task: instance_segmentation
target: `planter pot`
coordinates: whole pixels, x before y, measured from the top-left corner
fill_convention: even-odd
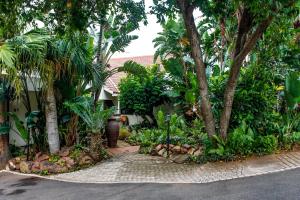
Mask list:
[[[119,123],[117,119],[116,118],[112,118],[108,120],[108,125],[107,123],[106,130],[107,142],[109,147],[113,148],[117,146],[117,142],[119,135]]]
[[[7,134],[0,134],[0,170],[4,168],[6,164],[9,159],[9,135]]]

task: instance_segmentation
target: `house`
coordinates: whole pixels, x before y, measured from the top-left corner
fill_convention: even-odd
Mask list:
[[[118,98],[119,94],[119,90],[118,86],[122,78],[126,77],[126,74],[123,72],[118,72],[107,79],[104,87],[102,88],[99,99],[104,101],[105,106],[108,107],[115,106],[117,109],[115,114],[121,114],[120,108],[120,104]],[[109,63],[111,69],[113,69],[122,66],[127,61],[131,60],[143,65],[148,66],[153,64],[153,55],[147,56],[142,56],[122,58],[112,58]],[[39,90],[40,83],[38,78],[34,78],[27,81],[29,93],[29,99],[31,106],[32,110],[38,110],[38,105],[36,101],[35,94],[36,96],[35,90]],[[16,113],[19,118],[23,121],[25,120],[26,107],[23,102],[19,99],[15,99],[15,100],[11,102],[8,109],[12,112]],[[22,146],[26,145],[22,138],[18,134],[15,127],[14,123],[11,123],[12,127],[9,136],[9,140],[10,144],[14,144],[18,146]],[[34,88],[33,85],[39,86],[38,88]],[[133,116],[133,118],[139,118],[134,116]],[[139,119],[133,119],[137,121]]]

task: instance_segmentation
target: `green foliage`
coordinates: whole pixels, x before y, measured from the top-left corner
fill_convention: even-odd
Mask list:
[[[258,136],[255,140],[254,149],[255,147],[255,152],[259,154],[270,154],[274,152],[277,148],[278,144],[277,138],[273,135],[267,135],[265,136]]]
[[[10,146],[9,144],[9,150],[12,156],[12,157],[16,157],[23,156],[24,154],[24,149],[21,148],[23,147],[19,147],[15,145],[11,144]]]
[[[285,90],[284,94],[287,102],[287,104],[290,109],[294,109],[300,102],[300,82],[299,78],[300,78],[299,74],[295,72],[291,72],[286,78],[285,85]]]
[[[241,126],[235,129],[229,136],[228,143],[229,147],[234,154],[243,156],[252,154],[253,150],[254,138],[254,134],[251,128],[247,126],[245,122],[243,122]]]
[[[58,155],[53,155],[55,154],[51,155],[50,154],[49,161],[49,162],[54,163],[58,162],[60,158],[60,156]]]
[[[158,57],[162,60],[166,60],[169,56],[176,57],[182,57],[188,55],[187,52],[189,52],[189,44],[186,37],[186,33],[185,29],[181,20],[179,22],[171,19],[164,24],[163,25],[163,31],[159,33],[157,37],[153,40],[154,46],[157,49],[154,55],[154,60],[156,61]]]
[[[227,160],[231,160],[237,158],[241,156],[248,156],[254,154],[254,153],[259,154],[268,154],[272,153],[277,150],[278,144],[278,139],[273,135],[265,135],[267,136],[256,135],[248,125],[244,121],[240,126],[233,131],[225,141],[221,136],[214,135],[211,139],[207,138],[204,143],[205,151],[205,155],[200,158],[201,162],[206,161]],[[298,136],[296,135],[293,137],[295,138]]]
[[[206,138],[207,140],[207,135],[203,131],[204,127],[202,122],[198,119],[194,120],[192,124],[188,127],[186,122],[182,116],[178,116],[177,114],[173,114],[167,117],[161,110],[156,114],[156,119],[158,127],[157,128],[143,129],[139,131],[132,134],[131,135],[128,140],[131,143],[136,144],[140,144],[144,149],[144,153],[150,152],[155,145],[160,144],[167,144],[167,134],[170,130],[170,143],[176,145],[180,145],[187,144],[195,146],[203,143]]]
[[[164,74],[160,71],[156,65],[148,70],[143,72],[143,75],[139,74],[134,74],[129,76],[122,80],[119,86],[120,90],[120,104],[122,112],[128,114],[133,114],[147,115],[152,116],[153,111],[153,107],[162,104],[166,98],[163,92],[165,89],[165,85]]]
[[[16,133],[19,133],[20,137],[27,143],[25,144],[29,144],[29,140],[30,138],[28,130],[24,124],[24,122],[20,120],[18,116],[17,117],[16,113],[9,113],[9,114],[13,119],[18,132]]]
[[[164,129],[168,128],[166,126],[166,121],[165,116],[163,112],[164,111],[159,110],[156,116],[156,120],[158,128],[160,129]]]
[[[68,108],[79,116],[80,116],[83,121],[85,122],[89,129],[92,133],[101,134],[101,133],[105,127],[106,124],[108,119],[112,116],[114,112],[114,108],[106,109],[104,109],[104,105],[100,102],[94,110],[93,106],[92,99],[88,97],[77,97],[71,102],[66,102],[64,103]]]
[[[9,134],[10,128],[9,124],[5,123],[1,123],[0,126],[0,135],[5,135]]]
[[[120,127],[119,134],[119,139],[122,139],[120,140],[128,138],[130,136],[130,132],[127,127]]]
[[[272,71],[266,67],[254,65],[251,65],[242,70],[238,86],[235,93],[235,98],[233,104],[233,108],[230,121],[230,129],[233,130],[239,126],[243,121],[252,128],[254,132],[258,131],[261,135],[272,133],[276,131],[275,125],[279,120],[279,112],[275,109],[278,104],[276,86],[274,82],[276,77]],[[213,109],[216,119],[220,118],[220,111],[223,105],[223,93],[228,75],[226,73],[219,76],[211,77],[210,80],[210,89],[212,93],[211,102],[212,100]]]

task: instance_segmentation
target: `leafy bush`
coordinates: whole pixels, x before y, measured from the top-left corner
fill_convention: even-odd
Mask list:
[[[300,142],[300,132],[294,132],[291,137],[293,142],[294,143],[295,143],[299,144]]]
[[[291,134],[284,134],[282,138],[281,145],[282,148],[290,150],[291,149],[292,149],[295,144],[299,144],[300,142],[300,132],[294,132]]]
[[[253,150],[254,136],[254,134],[251,128],[247,126],[245,122],[243,122],[241,126],[237,128],[230,134],[228,143],[229,147],[232,152],[233,153],[237,155],[248,155],[252,154]]]
[[[277,148],[278,144],[277,138],[273,135],[269,135],[265,136],[258,136],[255,140],[254,149],[256,153],[261,154],[270,154],[274,152]]]
[[[263,66],[252,65],[242,69],[238,87],[237,87],[233,104],[233,108],[230,123],[230,129],[233,130],[239,126],[244,121],[251,127],[254,132],[257,132],[261,135],[266,135],[270,133],[274,133],[277,129],[273,125],[280,120],[280,114],[276,111],[277,101],[277,95],[276,86],[274,83],[275,76],[271,69]],[[220,118],[220,111],[222,110],[223,100],[223,95],[228,75],[226,73],[219,76],[210,77],[210,88],[212,96],[211,99],[216,120]]]
[[[125,139],[130,136],[130,132],[127,127],[120,127],[119,134],[119,139]]]
[[[154,146],[158,144],[167,144],[167,134],[170,130],[170,144],[179,145],[185,144],[196,145],[203,143],[203,141],[207,136],[203,131],[202,133],[203,128],[203,124],[199,120],[195,120],[192,125],[188,127],[183,117],[176,114],[166,117],[162,111],[158,111],[156,118],[158,127],[150,129],[142,129],[135,133],[131,134],[127,141],[132,144],[140,144],[142,148],[148,148],[144,152],[146,153],[151,151]]]
[[[165,90],[166,81],[164,79],[164,73],[160,72],[158,67],[154,66],[141,76],[140,74],[131,74],[121,81],[119,86],[120,90],[120,104],[122,112],[129,114],[150,115],[152,117],[153,107],[162,104],[166,100],[166,96],[163,93]]]

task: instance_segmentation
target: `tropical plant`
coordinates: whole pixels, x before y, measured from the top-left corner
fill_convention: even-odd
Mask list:
[[[104,107],[103,103],[99,102],[95,110],[93,109],[92,105],[92,99],[88,97],[76,97],[73,101],[69,102],[65,102],[64,105],[69,108],[72,112],[76,113],[86,124],[88,127],[89,131],[93,134],[102,134],[103,132],[108,119],[112,116],[114,112],[114,108],[106,109],[104,109]]]
[[[211,136],[217,132],[215,119],[212,108],[209,94],[208,79],[206,75],[207,63],[205,63],[203,42],[205,41],[196,26],[194,15],[192,14],[195,9],[200,9],[203,18],[212,18],[216,20],[220,20],[220,32],[223,40],[226,32],[230,32],[228,29],[235,27],[235,34],[230,38],[235,38],[231,44],[226,46],[230,53],[225,62],[229,64],[229,73],[224,92],[223,106],[219,122],[219,131],[222,137],[226,139],[229,128],[233,102],[241,69],[247,56],[256,46],[257,42],[261,40],[262,36],[273,21],[282,17],[288,18],[289,15],[293,20],[298,15],[297,11],[299,7],[295,0],[287,1],[250,1],[212,1],[214,2],[206,1],[202,2],[196,1],[191,2],[189,1],[179,0],[177,1],[154,1],[155,6],[152,7],[152,13],[156,14],[159,21],[164,22],[166,17],[175,18],[176,13],[182,15],[191,49],[191,54],[195,63],[200,96],[201,100],[202,115],[204,120],[207,133]],[[265,12],[261,12],[262,5],[265,9]],[[209,30],[205,33],[209,34]]]
[[[90,133],[90,147],[91,151],[96,153],[99,154],[102,150],[102,142],[101,137],[104,131],[104,129],[108,119],[112,116],[114,112],[114,108],[106,109],[104,109],[104,106],[102,102],[98,102],[97,106],[95,108],[93,103],[93,99],[89,97],[77,97],[71,102],[64,102],[65,106],[69,108],[72,112],[76,113],[85,123]]]
[[[42,134],[37,131],[39,124],[39,111],[33,111],[28,114],[25,118],[25,122],[24,122],[18,117],[16,113],[10,112],[8,112],[8,114],[14,121],[15,126],[17,130],[17,131],[13,129],[10,129],[15,131],[25,142],[27,146],[27,160],[29,159],[30,153],[30,148],[31,140],[33,140],[33,144],[35,145],[37,151],[45,150],[45,139]],[[40,138],[44,138],[41,141]]]

